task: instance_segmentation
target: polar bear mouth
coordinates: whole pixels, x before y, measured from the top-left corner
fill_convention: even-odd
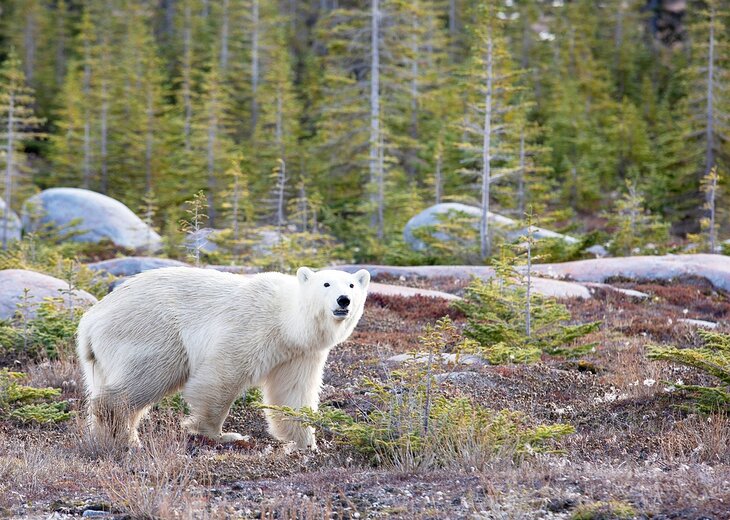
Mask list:
[[[333,315],[337,318],[343,319],[347,317],[349,314],[349,310],[347,309],[337,309],[333,311]]]

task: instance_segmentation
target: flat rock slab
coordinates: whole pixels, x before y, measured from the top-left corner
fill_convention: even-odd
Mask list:
[[[150,270],[168,267],[176,267],[189,266],[189,264],[175,260],[162,258],[133,256],[135,257],[130,257],[118,258],[97,262],[86,264],[90,270],[106,272],[115,276],[132,276],[139,273]]]
[[[414,362],[419,363],[428,363],[430,359],[435,363],[446,364],[456,364],[471,365],[484,364],[485,360],[478,356],[465,354],[459,355],[452,353],[443,353],[437,354],[432,357],[427,353],[418,353],[414,354],[401,354],[393,356],[387,359],[387,362],[394,363]]]
[[[65,306],[81,306],[86,307],[96,303],[97,299],[86,291],[76,290],[69,292],[67,282],[38,272],[16,269],[0,270],[0,319],[11,319],[17,309],[17,305],[23,301],[24,289],[29,289],[28,300],[30,307],[26,312],[27,318],[35,317],[37,305],[45,298],[51,297],[56,298],[62,297]]]
[[[384,284],[373,282],[371,282],[368,288],[368,293],[374,294],[378,294],[386,296],[400,296],[405,297],[422,296],[436,298],[440,298],[448,300],[456,300],[461,299],[457,296],[449,293],[438,291],[414,288],[410,287]]]
[[[409,266],[405,267],[397,266],[369,265],[342,265],[332,267],[332,269],[339,269],[353,273],[360,269],[367,269],[373,278],[385,275],[400,278],[406,280],[410,278],[449,278],[467,280],[476,277],[486,280],[492,278],[495,274],[494,269],[484,266]],[[533,277],[532,286],[536,293],[546,296],[561,298],[581,298],[586,299],[591,298],[590,290],[581,284],[547,278],[541,278]],[[457,299],[453,294],[451,299]]]
[[[580,282],[604,282],[612,278],[621,278],[633,280],[653,280],[666,281],[683,277],[695,276],[707,279],[715,288],[730,291],[730,257],[722,255],[708,254],[689,254],[685,255],[643,256],[593,259],[555,264],[539,264],[534,266],[534,271],[544,276],[567,279]]]
[[[157,252],[162,246],[161,237],[121,202],[102,194],[88,190],[75,188],[51,188],[32,197],[25,202],[22,216],[23,228],[27,231],[34,231],[47,225],[51,225],[63,233],[73,232],[69,237],[70,241],[98,243],[103,240],[109,240],[117,246],[133,250],[146,249]],[[71,225],[76,220],[78,224]]]
[[[691,326],[711,329],[715,329],[719,326],[717,323],[703,320],[691,319],[686,319],[678,319],[677,321],[686,325]]]

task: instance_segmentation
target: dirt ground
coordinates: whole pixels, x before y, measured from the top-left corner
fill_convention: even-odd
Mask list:
[[[613,285],[645,292],[650,298],[635,299],[613,291],[596,291],[593,299],[566,302],[576,321],[602,320],[603,326],[587,340],[597,342],[595,351],[578,362],[546,358],[534,365],[494,366],[479,364],[444,367],[449,376],[440,379],[449,391],[470,397],[489,408],[522,410],[537,422],[569,422],[577,431],[562,443],[563,453],[531,457],[519,462],[505,456],[474,467],[467,464],[427,471],[403,471],[398,468],[374,468],[325,437],[317,454],[290,452],[267,435],[261,412],[240,402],[235,405],[223,429],[251,435],[251,441],[222,446],[184,436],[178,426],[180,412],[169,406],[154,411],[143,423],[141,450],[104,456],[84,437],[81,417],[57,426],[22,426],[8,421],[0,423],[0,515],[33,518],[62,518],[106,513],[117,517],[212,518],[404,518],[545,519],[572,518],[581,507],[603,503],[607,512],[584,518],[616,518],[617,504],[628,504],[636,512],[628,518],[730,520],[730,418],[697,416],[682,407],[683,397],[666,389],[665,381],[700,382],[695,371],[645,359],[645,346],[655,341],[684,345],[696,343],[695,329],[677,320],[691,318],[720,323],[720,330],[730,331],[730,299],[701,279],[686,279],[666,284],[617,282]],[[363,319],[350,340],[333,350],[326,368],[322,404],[348,409],[362,399],[365,378],[381,378],[392,367],[386,360],[393,355],[417,351],[424,326],[447,314],[461,327],[465,320],[444,301],[432,298],[370,297]],[[77,410],[81,403],[80,375],[72,359],[15,367],[30,374],[32,385],[60,387]],[[464,284],[448,280],[420,280],[408,284],[460,294]]]

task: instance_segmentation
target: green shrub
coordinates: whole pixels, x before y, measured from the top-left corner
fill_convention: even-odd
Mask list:
[[[479,351],[493,364],[514,363],[528,363],[538,361],[542,353],[559,356],[576,357],[593,350],[594,344],[576,344],[577,340],[598,329],[601,322],[570,325],[571,315],[566,307],[553,298],[540,295],[528,290],[526,277],[516,271],[511,261],[502,261],[495,265],[496,276],[486,282],[475,278],[467,288],[463,299],[453,304],[466,315],[468,323],[464,334],[477,342]]]
[[[67,420],[71,417],[66,401],[54,401],[61,393],[59,389],[49,388],[38,388],[20,384],[26,375],[18,372],[13,372],[3,369],[0,373],[0,416],[25,423],[55,423]]]
[[[44,357],[55,359],[64,354],[72,354],[74,350],[74,340],[78,322],[83,312],[82,308],[67,309],[62,306],[60,299],[46,299],[38,305],[34,319],[29,317],[31,304],[26,301],[19,303],[19,310],[11,321],[0,321],[0,347],[7,353],[34,358]]]
[[[330,434],[337,441],[352,449],[375,464],[385,464],[407,469],[451,466],[455,464],[482,465],[495,457],[506,454],[518,458],[531,454],[556,451],[555,440],[574,432],[573,426],[565,424],[534,425],[528,416],[520,412],[505,410],[496,411],[485,407],[464,396],[450,394],[438,381],[434,373],[440,365],[439,356],[457,332],[448,318],[443,318],[433,327],[427,328],[421,344],[428,350],[429,362],[425,364],[420,362],[391,373],[386,382],[367,380],[368,398],[361,408],[362,412],[352,415],[336,408],[324,407],[317,411],[305,408],[297,411],[284,407],[263,406]]]
[[[698,334],[703,342],[703,346],[696,348],[678,348],[670,346],[648,346],[648,358],[655,360],[664,360],[695,368],[719,380],[720,385],[714,386],[690,385],[668,382],[671,387],[685,392],[694,399],[697,408],[703,412],[730,411],[730,335],[706,330],[699,330]]]
[[[575,510],[571,516],[571,520],[630,520],[636,517],[637,514],[633,506],[625,502],[612,500],[608,502],[601,501],[589,504],[581,505]]]

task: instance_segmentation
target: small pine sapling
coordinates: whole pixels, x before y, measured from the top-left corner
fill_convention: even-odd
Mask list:
[[[367,380],[368,397],[363,406],[356,405],[359,411],[352,415],[340,409],[323,406],[317,411],[306,408],[299,410],[283,407],[263,406],[322,431],[376,465],[384,465],[409,470],[460,465],[483,466],[496,457],[505,456],[519,459],[529,455],[556,451],[555,444],[559,439],[575,431],[569,424],[535,424],[531,418],[520,412],[489,409],[454,391],[436,371],[443,370],[443,354],[449,351],[461,352],[471,350],[473,342],[461,336],[449,318],[445,317],[425,329],[420,349],[428,352],[426,363],[418,355],[402,369],[386,373],[386,381]]]
[[[556,356],[577,357],[585,354],[593,349],[594,344],[576,344],[577,340],[597,330],[601,322],[570,325],[571,315],[567,308],[556,299],[533,293],[531,267],[534,260],[532,253],[534,242],[530,223],[524,252],[528,265],[526,271],[520,272],[516,266],[516,256],[503,246],[500,258],[494,261],[495,276],[487,281],[475,278],[467,288],[464,299],[454,303],[455,307],[463,312],[467,317],[468,324],[464,334],[478,343],[480,352],[493,364],[512,363],[528,363],[538,361],[543,353]]]
[[[651,213],[645,209],[645,201],[643,196],[638,190],[634,182],[627,181],[626,185],[627,189],[623,196],[616,203],[616,211],[609,219],[609,224],[616,229],[609,245],[609,250],[613,255],[626,256],[645,253],[650,254],[656,254],[665,249],[669,239],[669,224],[662,221],[660,217]]]
[[[668,382],[669,387],[687,392],[695,401],[697,408],[704,412],[730,412],[730,335],[713,331],[699,330],[698,334],[704,344],[700,347],[694,348],[678,348],[671,346],[649,346],[648,357],[654,360],[664,360],[695,368],[708,375],[718,379],[720,384],[716,386],[688,385]]]
[[[25,423],[56,423],[65,421],[71,418],[71,414],[68,410],[68,402],[54,400],[61,394],[60,390],[53,388],[38,388],[24,385],[20,383],[26,376],[22,373],[9,371],[3,368],[0,372],[0,416]]]
[[[207,220],[206,208],[208,204],[208,200],[203,190],[199,190],[192,199],[186,202],[187,206],[186,212],[188,217],[180,221],[181,230],[188,235],[191,240],[185,243],[188,251],[188,255],[193,261],[196,267],[200,267],[201,253],[204,241],[201,231],[204,227]]]

